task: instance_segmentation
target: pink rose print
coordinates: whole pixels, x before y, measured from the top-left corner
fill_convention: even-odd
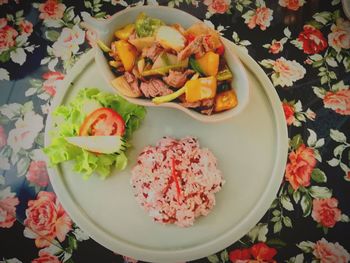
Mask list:
[[[286,7],[291,10],[295,11],[299,9],[299,8],[305,4],[305,1],[303,0],[279,0],[278,4],[279,3],[282,7]]]
[[[25,219],[24,224],[26,227],[24,231],[24,235],[29,238],[34,238],[36,246],[40,248],[49,246],[53,240],[57,237],[60,242],[64,241],[67,233],[72,229],[72,221],[64,210],[60,203],[58,201],[54,193],[42,191],[37,195],[37,200],[30,200],[28,203],[28,207],[26,210],[26,214],[27,218]]]
[[[316,258],[320,260],[320,263],[345,263],[349,262],[350,258],[350,254],[337,242],[335,243],[331,243],[326,240],[323,237],[322,239],[316,242],[313,253]]]
[[[24,20],[20,22],[19,26],[22,34],[27,35],[29,36],[33,31],[33,24],[30,22],[26,20]]]
[[[313,201],[313,205],[312,218],[323,226],[329,228],[334,227],[335,223],[341,220],[341,213],[340,209],[337,208],[338,204],[338,200],[334,198],[328,198],[326,199],[314,199]]]
[[[136,263],[139,261],[135,259],[127,256],[122,256],[125,263]]]
[[[261,30],[266,30],[266,28],[270,26],[270,22],[273,18],[272,16],[273,12],[274,11],[266,7],[259,7],[254,11],[251,10],[242,16],[245,18],[245,22],[251,30],[257,26],[259,26]]]
[[[1,148],[7,144],[7,136],[4,128],[2,128],[4,127],[0,125],[0,148]]]
[[[254,244],[251,248],[251,253],[253,257],[259,261],[264,262],[271,262],[273,261],[273,257],[277,254],[277,250],[266,245],[265,243],[261,242],[260,243]]]
[[[289,162],[287,163],[285,175],[286,180],[289,181],[293,189],[296,190],[301,186],[305,186],[305,187],[310,185],[311,174],[316,164],[316,160],[314,155],[314,151],[312,148],[306,147],[303,143],[296,151],[292,151],[289,155]]]
[[[12,27],[8,25],[7,26],[7,21],[5,18],[1,18],[0,21],[0,53],[7,50],[15,45],[15,40],[18,34],[18,32]]]
[[[86,33],[86,35],[85,36],[90,46],[93,47],[96,45],[97,37],[97,33],[95,31],[91,30],[87,30]]]
[[[279,41],[273,40],[271,45],[269,49],[269,53],[276,54],[277,54],[283,50],[283,44]]]
[[[261,62],[268,64],[272,68],[274,72],[271,77],[271,78],[275,87],[279,85],[283,87],[287,86],[288,87],[292,86],[294,82],[303,78],[306,72],[305,68],[297,62],[294,59],[293,61],[287,60],[283,57],[281,57],[276,60],[266,59]]]
[[[47,72],[42,75],[42,78],[45,79],[45,80],[42,87],[45,92],[52,96],[54,96],[56,93],[56,88],[59,81],[63,80],[65,75],[59,72]]]
[[[39,251],[39,258],[34,259],[30,262],[35,263],[61,263],[61,261],[55,256],[50,254],[50,253],[43,251]]]
[[[48,185],[49,179],[45,161],[32,161],[29,167],[28,172],[26,175],[26,177],[28,180],[30,182],[41,187],[45,187]]]
[[[235,263],[240,261],[244,262],[250,260],[251,258],[251,254],[250,249],[246,248],[244,249],[236,249],[232,251],[230,251],[229,256],[231,262]]]
[[[295,120],[295,116],[294,115],[295,111],[293,106],[287,103],[284,103],[283,101],[282,105],[286,119],[287,123],[287,125],[292,125]]]
[[[8,0],[0,0],[0,5],[7,4],[8,2]]]
[[[323,99],[324,104],[325,108],[329,108],[342,115],[350,115],[350,89],[344,89],[334,92],[327,92]]]
[[[282,58],[277,59],[274,64],[273,67],[274,71],[279,75],[276,80],[276,83],[280,84],[282,86],[292,86],[293,82],[303,78],[306,72],[305,68],[302,66],[297,62],[295,60],[291,61],[284,59],[286,58],[280,57]]]
[[[2,28],[6,26],[7,24],[7,19],[5,18],[0,18],[0,28]]]
[[[15,197],[15,193],[11,193],[10,191],[10,187],[5,188],[5,189],[0,191],[0,227],[5,228],[11,228],[16,220],[16,207],[19,203],[19,201],[17,197]]]
[[[64,27],[59,37],[52,47],[53,49],[53,53],[56,57],[60,57],[64,60],[69,60],[73,54],[76,54],[79,50],[79,45],[83,44],[85,40],[85,31],[84,31],[80,28],[78,24],[77,24],[72,27],[73,28]]]
[[[230,261],[233,263],[239,263],[258,262],[277,262],[272,258],[277,254],[277,250],[274,248],[270,247],[264,243],[260,242],[255,244],[250,248],[240,249],[236,249],[230,252],[229,255]],[[254,260],[251,259],[256,259]]]
[[[17,120],[15,124],[15,128],[10,131],[8,135],[8,139],[7,143],[11,146],[13,151],[16,153],[21,149],[29,149],[33,146],[35,139],[38,135],[42,128],[44,127],[43,122],[43,117],[31,111],[26,113],[23,117]]]
[[[320,52],[327,48],[327,42],[320,30],[317,29],[310,25],[304,25],[303,30],[299,35],[297,40],[302,43],[302,46],[304,53],[309,54],[315,54]]]
[[[337,19],[336,24],[331,25],[331,31],[332,31],[328,36],[328,41],[329,45],[335,49],[338,53],[343,49],[349,49],[350,47],[350,21],[341,18]]]
[[[226,13],[229,9],[230,8],[231,0],[204,0],[204,2],[203,3],[208,6],[208,11],[213,14],[217,13],[222,14]]]
[[[39,5],[39,9],[40,13],[39,18],[44,20],[47,19],[53,19],[51,20],[57,19],[61,19],[63,16],[65,8],[65,5],[61,3],[60,3],[56,0],[47,0],[46,2]]]

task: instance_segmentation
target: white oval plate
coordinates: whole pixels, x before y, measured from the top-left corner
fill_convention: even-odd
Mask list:
[[[72,172],[72,164],[68,163],[49,170],[50,180],[60,201],[73,220],[95,240],[111,250],[141,260],[155,262],[175,262],[192,260],[210,255],[232,244],[249,231],[262,217],[275,197],[283,177],[287,156],[287,127],[279,98],[269,79],[258,65],[248,54],[232,44],[234,50],[246,67],[251,87],[251,98],[244,111],[236,117],[221,123],[211,124],[196,121],[183,112],[168,108],[147,108],[147,115],[140,128],[134,135],[132,141],[134,147],[128,154],[129,164],[126,170],[103,181],[96,177],[84,182],[81,175]],[[134,199],[129,182],[131,169],[139,152],[147,145],[153,145],[163,136],[173,136],[179,138],[189,135],[198,137],[201,147],[208,147],[217,156],[219,168],[223,171],[226,182],[222,190],[216,195],[217,204],[208,216],[199,218],[192,227],[182,228],[172,225],[165,226],[154,222],[138,205]],[[80,89],[87,87],[94,87],[113,92],[113,88],[108,85],[102,77],[97,74],[97,67],[93,60],[93,53],[90,51],[79,60],[66,77],[54,100],[52,108],[71,101]],[[49,131],[54,129],[50,113],[45,130],[45,145],[50,144]]]

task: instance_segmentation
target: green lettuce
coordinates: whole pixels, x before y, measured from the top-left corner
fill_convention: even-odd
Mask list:
[[[95,154],[68,143],[64,137],[77,136],[81,125],[89,112],[96,108],[103,107],[108,107],[118,112],[124,119],[126,126],[125,133],[123,137],[125,139],[127,148],[132,145],[128,142],[131,138],[133,132],[139,127],[142,120],[145,116],[146,111],[144,107],[130,103],[123,98],[115,94],[103,92],[95,88],[87,88],[80,91],[74,100],[67,105],[61,105],[54,110],[53,114],[55,129],[51,134],[52,138],[51,143],[48,147],[44,148],[44,151],[49,158],[51,165],[56,165],[66,161],[74,160],[74,171],[83,174],[84,179],[88,179],[95,171],[102,179],[108,177],[111,173],[113,166],[118,170],[124,170],[127,164],[127,158],[124,152],[111,154]]]
[[[160,26],[165,25],[161,20],[156,18],[152,18],[148,16],[144,13],[140,13],[137,18],[135,22],[135,28],[136,32],[139,37],[145,37],[152,36],[154,33]]]

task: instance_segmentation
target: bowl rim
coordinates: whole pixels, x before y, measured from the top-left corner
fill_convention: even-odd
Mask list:
[[[246,90],[243,95],[245,95],[239,101],[239,106],[229,110],[209,115],[202,114],[192,109],[187,108],[175,102],[168,102],[157,105],[152,103],[150,99],[133,98],[124,95],[111,86],[112,90],[127,100],[135,104],[150,107],[164,107],[173,108],[182,111],[193,118],[199,121],[209,123],[214,123],[228,120],[242,112],[246,107],[250,100],[251,92],[251,85],[248,79],[245,67],[243,66],[242,62],[235,53],[229,46],[229,40],[220,35],[221,40],[225,47],[225,59],[230,58],[240,72],[241,81],[243,82]],[[108,25],[112,23],[122,15],[136,10],[147,12],[147,10],[162,10],[166,11],[177,12],[183,16],[189,17],[197,22],[202,23],[206,26],[209,26],[196,17],[182,10],[165,6],[137,6],[128,8],[116,13],[107,19],[97,19],[90,17],[85,19],[90,25],[86,25],[84,26],[89,27],[96,31],[98,35],[101,35],[101,39],[105,41],[114,33],[113,29],[108,29]],[[100,72],[109,85],[111,81],[115,76],[110,69],[102,50],[96,45],[92,48],[95,50],[95,60],[99,66]],[[108,73],[106,71],[108,67]]]

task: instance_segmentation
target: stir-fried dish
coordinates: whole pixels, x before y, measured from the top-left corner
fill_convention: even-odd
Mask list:
[[[135,22],[127,25],[115,31],[115,38],[109,47],[99,41],[99,45],[105,53],[116,77],[111,83],[122,95],[135,98],[146,98],[157,104],[173,101],[199,112],[208,115],[235,108],[238,103],[235,91],[231,85],[233,76],[224,57],[225,48],[217,32],[201,23],[197,23],[186,29],[179,24],[166,25],[163,21],[148,16],[144,13],[140,13]]]

